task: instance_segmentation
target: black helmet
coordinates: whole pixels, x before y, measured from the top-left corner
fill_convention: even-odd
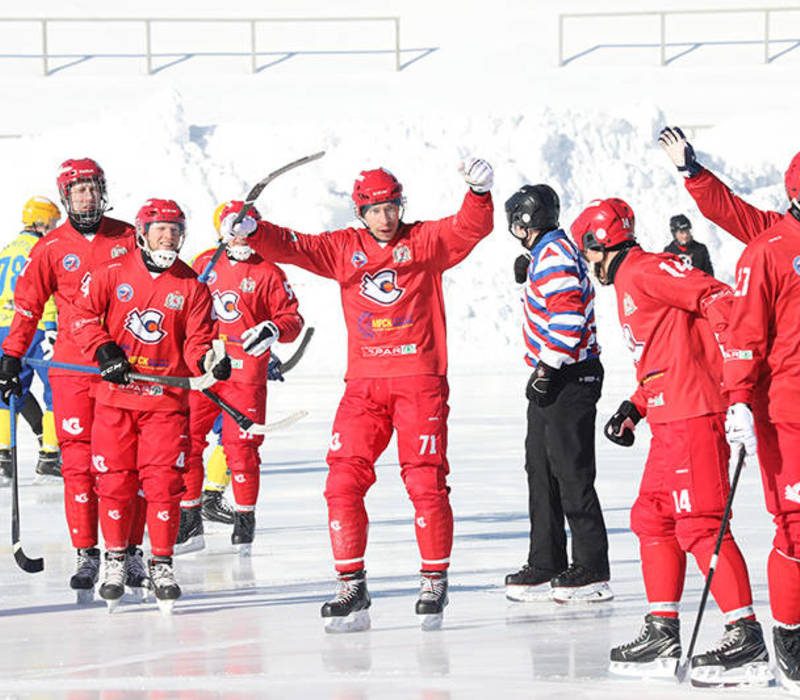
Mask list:
[[[683,213],[670,217],[670,230],[673,235],[678,231],[684,230],[691,231],[692,226],[690,220]]]
[[[544,183],[535,185],[524,185],[506,201],[505,206],[509,229],[513,233],[513,226],[518,225],[526,229],[534,229],[544,232],[558,228],[559,223],[560,205],[558,196],[552,188]]]

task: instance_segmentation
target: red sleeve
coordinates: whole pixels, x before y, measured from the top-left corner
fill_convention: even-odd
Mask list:
[[[341,247],[339,243],[340,236],[348,232],[345,230],[314,235],[299,233],[287,228],[278,226],[266,221],[260,221],[257,230],[248,242],[266,260],[296,265],[324,277],[336,279]]]
[[[212,320],[212,301],[210,293],[206,284],[197,283],[195,292],[188,308],[185,327],[185,340],[183,348],[184,359],[191,372],[200,374],[200,362],[211,347],[211,341],[216,337],[215,326]]]
[[[737,284],[732,307],[727,347],[723,367],[724,383],[732,403],[742,402],[751,404],[761,365],[766,359],[771,310],[774,306],[774,291],[764,247],[753,248],[748,245],[737,264]]]
[[[630,397],[630,401],[635,405],[643,419],[647,414],[647,399],[643,385],[639,384],[634,394]]]
[[[33,246],[28,260],[18,278],[15,289],[14,300],[15,313],[8,334],[2,346],[5,353],[17,357],[22,357],[28,349],[35,333],[46,303],[56,289],[57,281],[52,267],[47,256],[47,249],[42,243],[46,239],[42,239]]]
[[[685,187],[696,203],[702,214],[708,219],[744,243],[751,241],[760,233],[783,217],[779,212],[760,210],[733,194],[729,188],[710,171],[703,169],[697,176],[685,179]]]
[[[725,310],[723,300],[732,293],[729,287],[715,278],[684,262],[673,254],[654,254],[654,263],[645,267],[641,266],[639,285],[641,292],[667,305],[679,308],[707,318],[711,324],[722,319]]]
[[[298,310],[298,300],[283,271],[279,267],[274,266],[275,273],[272,277],[268,295],[268,303],[272,320],[280,331],[280,341],[288,343],[294,341],[298,336],[304,325],[304,320]]]
[[[493,201],[490,193],[479,195],[469,190],[465,196],[460,209],[455,215],[435,221],[428,221],[423,224],[423,229],[432,242],[441,270],[450,268],[458,264],[468,255],[481,239],[489,235],[493,229]]]
[[[108,308],[110,287],[107,268],[101,268],[87,275],[72,302],[72,315],[71,330],[74,338],[83,355],[92,362],[96,362],[95,356],[97,348],[106,343],[115,341],[105,327],[103,320]]]

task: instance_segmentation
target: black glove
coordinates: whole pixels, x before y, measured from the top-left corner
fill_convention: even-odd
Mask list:
[[[617,444],[628,447],[633,445],[635,436],[634,431],[635,427],[642,417],[635,405],[630,400],[625,400],[620,405],[615,413],[605,425],[604,430],[605,435],[608,439]]]
[[[703,170],[702,166],[697,162],[694,150],[679,127],[675,126],[662,129],[659,135],[658,141],[661,146],[675,165],[680,173],[689,178],[696,176]]]
[[[267,374],[268,381],[285,381],[282,371],[282,363],[279,357],[273,352],[268,363]]]
[[[546,364],[540,360],[537,364],[526,386],[526,397],[537,405],[541,407],[548,405],[555,399],[555,380],[558,370]]]
[[[132,369],[124,352],[114,341],[101,345],[96,351],[96,359],[100,366],[102,379],[117,384],[123,385],[129,383],[129,374]]]
[[[21,369],[21,362],[20,358],[10,355],[4,354],[0,357],[0,396],[7,405],[12,392],[16,396],[21,396],[22,392],[22,388],[19,376]]]
[[[215,379],[222,381],[229,379],[232,372],[231,358],[226,354],[221,357],[218,356],[214,348],[212,348],[199,360],[198,365],[202,373],[211,372]]]
[[[527,273],[531,257],[530,255],[526,253],[517,257],[514,262],[514,276],[517,284],[522,284],[526,282],[527,278]]]

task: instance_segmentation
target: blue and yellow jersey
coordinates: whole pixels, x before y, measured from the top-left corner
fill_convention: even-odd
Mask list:
[[[22,231],[12,242],[0,251],[0,327],[10,327],[14,314],[14,293],[19,275],[23,269],[33,246],[41,238],[37,234],[27,231]],[[45,305],[38,328],[42,330],[56,329],[57,311],[52,296]]]

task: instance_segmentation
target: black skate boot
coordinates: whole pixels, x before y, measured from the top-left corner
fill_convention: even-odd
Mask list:
[[[568,569],[554,577],[551,582],[553,600],[559,603],[590,602],[603,602],[613,599],[613,594],[608,583],[608,574],[599,574],[586,568],[579,564],[573,563]]]
[[[610,655],[609,672],[616,675],[651,678],[668,678],[674,676],[682,651],[680,646],[679,619],[648,614],[638,636],[631,642],[612,648]]]
[[[234,511],[231,505],[223,498],[223,491],[207,489],[203,491],[202,504],[202,516],[204,520],[226,524],[233,524],[234,520]]]
[[[171,614],[175,601],[181,596],[181,590],[175,578],[172,557],[164,556],[155,556],[150,559],[148,567],[149,571],[149,576],[159,608],[163,614],[167,615]]]
[[[448,576],[447,571],[421,571],[420,592],[415,608],[416,614],[421,616],[421,626],[423,630],[433,630],[441,628],[444,607],[448,604]]]
[[[235,511],[234,518],[234,528],[231,538],[231,542],[237,550],[240,556],[250,556],[254,538],[255,526],[255,515],[254,511]]]
[[[768,653],[764,640],[761,625],[755,620],[741,619],[725,625],[725,632],[716,647],[705,652],[692,657],[690,677],[692,685],[699,687],[718,687],[735,686],[766,687],[775,681],[768,667]]]
[[[529,602],[552,601],[552,589],[550,583],[554,573],[544,571],[526,563],[519,571],[505,575],[506,599],[517,602]]]
[[[90,548],[79,548],[77,551],[77,560],[76,573],[70,578],[70,587],[77,592],[77,602],[80,604],[88,604],[92,602],[94,597],[94,586],[98,579],[100,563],[100,552],[96,547]]]
[[[39,450],[38,460],[35,469],[35,483],[43,483],[56,481],[62,479],[60,451],[44,450]]]
[[[180,518],[178,535],[174,547],[174,555],[176,556],[196,551],[202,550],[205,546],[203,534],[204,534],[203,524],[200,507],[196,506],[191,508],[180,508]]]
[[[105,554],[105,564],[103,581],[99,589],[100,596],[106,601],[108,608],[108,612],[112,613],[117,606],[124,593],[127,555],[125,551],[107,551]]]
[[[12,468],[11,451],[7,448],[2,448],[0,451],[0,486],[7,485],[11,482],[12,476]]]
[[[365,577],[364,569],[355,572],[338,574],[339,589],[334,597],[323,605],[321,609],[321,615],[325,620],[325,632],[354,632],[369,629],[371,623],[368,610],[371,604]]]
[[[143,551],[138,547],[134,545],[129,545],[127,549],[127,555],[125,575],[125,585],[133,597],[138,602],[145,602],[150,586],[150,582],[145,564],[143,558]]]
[[[793,695],[800,695],[800,629],[791,629],[775,626],[773,630],[773,636],[774,646],[781,685]]]

